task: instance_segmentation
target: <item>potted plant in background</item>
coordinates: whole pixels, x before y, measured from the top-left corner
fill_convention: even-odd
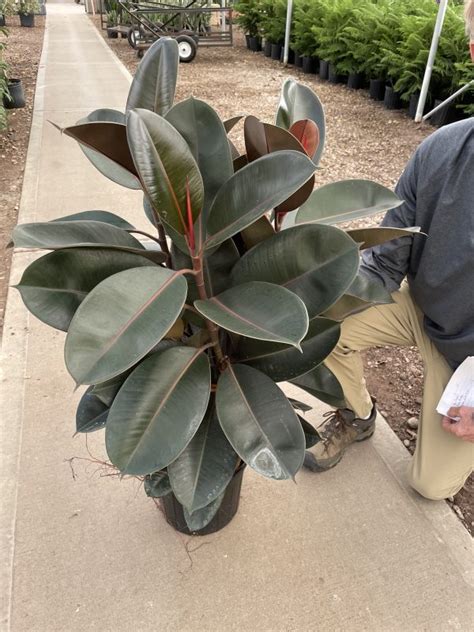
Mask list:
[[[17,4],[18,9],[18,13],[20,17],[20,23],[22,27],[34,27],[35,23],[35,13],[39,13],[38,12],[40,8],[38,0],[19,0]]]
[[[7,71],[8,67],[6,62],[3,57],[3,52],[6,46],[5,42],[0,42],[0,132],[3,132],[7,127],[7,115],[5,107],[4,102],[7,97],[8,93],[7,78]],[[6,29],[0,28],[0,33],[5,32]]]
[[[301,0],[295,4],[294,33],[294,38],[295,56],[295,61],[299,56],[299,63],[294,65],[299,65],[305,73],[317,73],[319,66],[319,61],[317,55],[317,42],[311,27],[320,20],[322,7],[319,3],[308,0]]]
[[[247,47],[252,51],[257,52],[261,50],[261,41],[258,30],[260,15],[258,0],[239,0],[234,6],[234,8],[237,13],[236,21],[243,31],[246,39]]]
[[[107,13],[107,37],[113,39],[118,38],[118,32],[116,28],[118,24],[118,15],[116,9],[110,9]]]
[[[322,105],[311,90],[289,79],[283,87],[274,126],[247,116],[244,126],[246,154],[233,160],[227,133],[240,117],[223,122],[208,104],[193,98],[174,104],[179,52],[174,39],[162,38],[145,55],[131,85],[125,112],[100,108],[62,132],[78,141],[90,161],[106,176],[123,186],[144,191],[144,210],[151,226],[147,244],[133,236],[141,233],[121,217],[107,211],[85,211],[50,222],[18,225],[13,232],[15,246],[51,250],[28,266],[17,286],[28,309],[43,322],[65,333],[65,364],[77,385],[88,385],[77,410],[76,431],[82,433],[104,430],[108,458],[121,474],[142,479],[148,496],[162,498],[167,520],[180,531],[203,533],[224,527],[236,510],[244,464],[269,479],[292,479],[302,466],[305,448],[319,440],[316,431],[295,412],[301,404],[286,397],[277,383],[288,380],[331,404],[341,403],[341,387],[322,363],[339,337],[339,320],[364,304],[391,301],[386,291],[358,276],[359,249],[407,233],[396,229],[341,230],[329,224],[392,208],[401,203],[391,191],[370,181],[348,180],[313,190],[315,170],[324,146],[325,128]]]
[[[352,0],[320,0],[322,11],[320,22],[311,28],[317,42],[318,57],[328,63],[328,68],[327,79],[332,83],[338,83],[343,82],[346,78],[342,71],[341,60],[346,51],[343,34],[345,26],[350,22],[352,15]]]
[[[6,18],[15,14],[14,5],[13,0],[0,0],[0,28],[6,26]]]

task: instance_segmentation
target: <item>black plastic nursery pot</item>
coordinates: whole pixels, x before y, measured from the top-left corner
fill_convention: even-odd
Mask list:
[[[461,111],[457,109],[452,102],[442,108],[428,119],[427,119],[430,124],[434,126],[440,127],[460,120],[464,117]],[[439,99],[434,100],[433,108],[434,108],[441,104],[443,100]]]
[[[302,59],[302,69],[303,73],[310,74],[316,74],[318,66],[317,61],[314,57],[304,56]]]
[[[348,88],[352,89],[357,90],[362,88],[364,84],[364,75],[361,73],[350,73],[348,77],[347,84]]]
[[[115,27],[108,27],[107,30],[107,37],[110,39],[117,39],[119,34],[118,33],[115,29]]]
[[[335,84],[340,83],[344,83],[346,78],[344,75],[338,74],[336,69],[334,65],[333,64],[329,64],[328,72],[328,76],[327,78],[329,82]]]
[[[416,93],[412,94],[410,98],[408,109],[408,113],[411,118],[414,119],[416,115],[420,93],[416,92]],[[428,98],[425,103],[423,114],[427,112],[432,109],[431,99]]]
[[[329,75],[329,62],[321,59],[319,63],[319,75],[322,80],[327,80]]]
[[[400,93],[396,92],[391,86],[386,86],[384,98],[384,107],[391,110],[400,109],[403,107],[403,103],[400,97]]]
[[[250,35],[246,34],[245,37],[246,45],[247,49],[250,49]]]
[[[271,58],[274,60],[280,61],[281,56],[282,48],[280,44],[272,44],[271,49]]]
[[[251,36],[250,38],[249,36],[249,49],[254,52],[259,52],[262,50],[260,38]]]
[[[300,55],[298,51],[295,51],[294,56],[295,54],[295,59],[294,63],[295,67],[300,68],[302,68],[303,60],[303,56]]]
[[[10,95],[10,99],[8,96],[4,96],[3,102],[5,109],[14,109],[21,108],[25,107],[25,98],[22,83],[20,79],[8,79],[8,90]]]
[[[5,16],[2,14],[0,14],[0,27],[4,27],[6,24]]]
[[[381,79],[370,79],[369,86],[369,94],[370,98],[379,101],[383,101],[385,96],[385,89],[386,85],[385,80]]]
[[[236,514],[239,506],[243,474],[246,464],[242,463],[236,471],[231,481],[227,487],[221,505],[216,514],[207,526],[198,531],[191,531],[188,527],[184,515],[183,507],[177,500],[175,496],[171,493],[161,498],[160,503],[164,513],[167,523],[176,530],[187,535],[207,535],[218,531],[227,526]]]
[[[295,62],[295,55],[293,50],[289,48],[288,53],[288,62],[286,63],[293,65]],[[283,64],[284,61],[284,47],[282,47],[281,53],[280,60]]]
[[[33,13],[29,14],[20,14],[20,25],[23,27],[30,27],[30,28],[35,26],[35,17]]]
[[[271,57],[272,44],[270,41],[266,40],[263,48],[264,56],[267,57]]]

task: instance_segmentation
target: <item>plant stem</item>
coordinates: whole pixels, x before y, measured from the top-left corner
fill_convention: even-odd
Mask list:
[[[171,256],[166,237],[166,233],[162,224],[159,221],[156,226],[158,234],[158,242],[162,250],[167,256],[167,264],[171,269]]]
[[[216,357],[219,370],[222,371],[224,366],[226,365],[226,358],[222,350],[219,339],[219,329],[216,324],[206,318],[204,318]],[[192,256],[193,267],[196,275],[196,285],[198,290],[199,296],[201,300],[206,300],[208,299],[203,272],[203,255]]]

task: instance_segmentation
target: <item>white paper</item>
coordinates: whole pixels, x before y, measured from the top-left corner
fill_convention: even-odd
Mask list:
[[[447,416],[448,410],[453,406],[465,406],[474,407],[474,357],[470,356],[457,368],[446,387],[436,409],[439,414]]]

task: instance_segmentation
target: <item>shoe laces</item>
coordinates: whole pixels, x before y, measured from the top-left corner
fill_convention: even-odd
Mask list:
[[[340,408],[335,410],[330,410],[323,414],[324,419],[318,427],[317,429],[320,436],[324,443],[328,444],[332,442],[347,431],[347,426]]]

